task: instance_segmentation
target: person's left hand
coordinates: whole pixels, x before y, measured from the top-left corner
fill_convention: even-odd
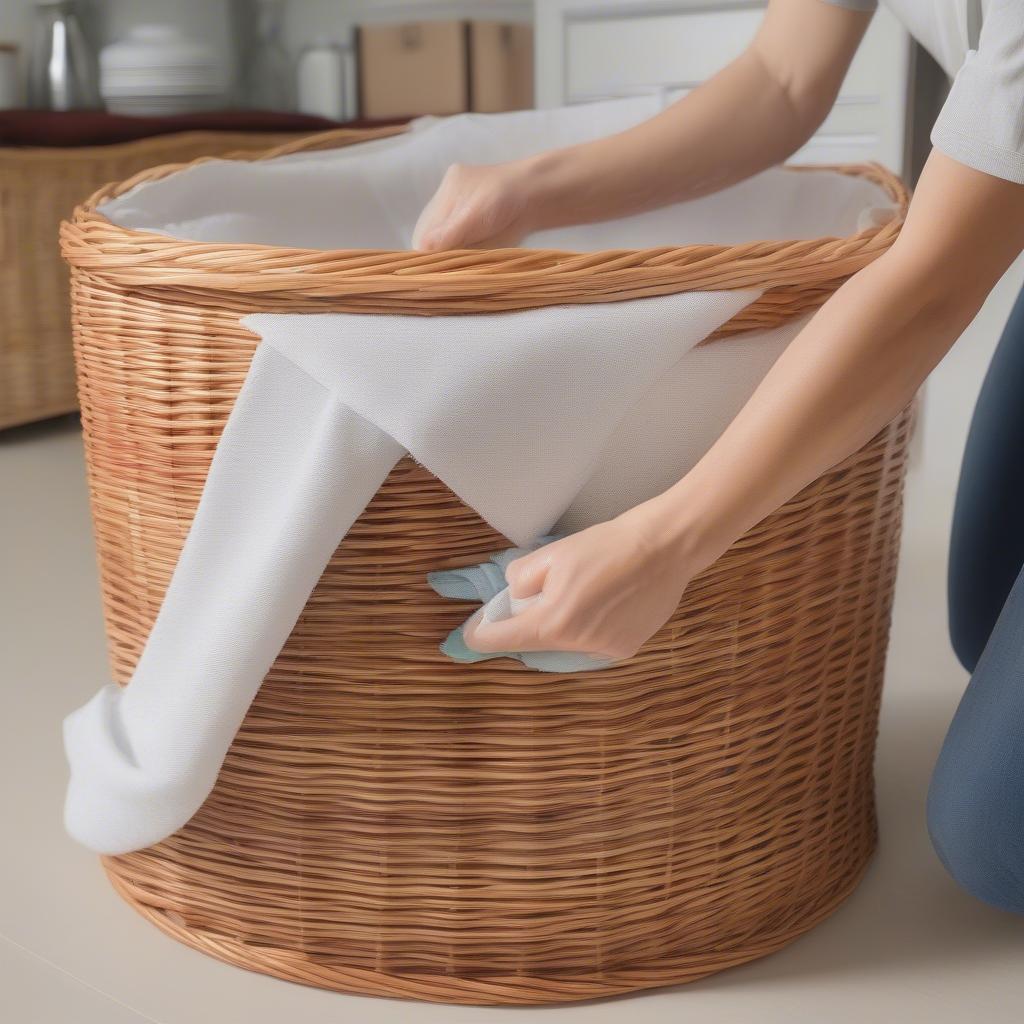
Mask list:
[[[615,660],[628,659],[670,618],[694,572],[669,549],[638,508],[630,512],[547,545],[509,564],[505,574],[513,598],[527,598],[538,594],[542,597],[515,617],[501,621],[483,623],[480,611],[472,617],[464,629],[464,641],[470,649],[487,653],[510,651],[575,651]]]

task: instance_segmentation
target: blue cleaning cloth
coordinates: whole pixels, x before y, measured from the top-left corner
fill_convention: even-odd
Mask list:
[[[505,571],[511,562],[559,538],[548,534],[527,548],[512,548],[492,554],[487,562],[455,569],[430,572],[427,577],[429,585],[441,596],[457,600],[481,602],[486,618],[497,621],[513,616],[530,604],[533,600],[517,601],[510,596]],[[457,662],[472,663],[503,657],[514,658],[533,670],[556,673],[569,673],[607,668],[613,662],[583,653],[558,651],[481,653],[470,649],[464,639],[465,623],[452,631],[440,646],[441,652]]]

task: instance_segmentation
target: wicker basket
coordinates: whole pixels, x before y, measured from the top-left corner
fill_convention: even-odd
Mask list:
[[[82,200],[106,182],[121,180],[148,167],[233,151],[257,152],[297,136],[261,133],[196,131],[112,145],[74,148],[0,148],[0,309],[0,429],[77,409],[68,302],[68,275],[57,245],[59,224]]]
[[[632,660],[602,672],[562,676],[533,673],[510,661],[455,666],[438,653],[437,642],[466,612],[430,592],[424,574],[442,564],[465,564],[505,543],[437,480],[407,458],[399,464],[335,554],[243,724],[212,795],[186,828],[153,848],[104,860],[117,891],[158,927],[209,955],[287,979],[340,990],[461,1003],[541,1003],[590,998],[695,979],[778,949],[828,915],[856,885],[875,844],[872,763],[898,542],[909,412],[754,529],[690,586],[676,615]],[[418,313],[519,308],[766,282],[766,295],[720,333],[777,324],[815,305],[892,243],[895,222],[846,239],[581,255],[519,250],[449,254],[320,252],[188,243],[114,227],[95,208],[123,185],[107,188],[80,207],[63,231],[64,252],[74,269],[75,348],[110,651],[116,678],[127,681],[150,629],[198,500],[211,456],[256,342],[238,317],[256,310],[401,310]],[[847,173],[871,175],[905,206],[900,184],[876,167],[850,167]],[[359,132],[318,138],[317,146],[359,141]]]

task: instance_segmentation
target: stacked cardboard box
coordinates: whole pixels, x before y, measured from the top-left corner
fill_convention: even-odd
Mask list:
[[[399,24],[377,24],[361,26],[358,33],[361,115],[367,118],[398,118],[423,114],[445,115],[469,111],[492,112],[528,108],[533,106],[533,65],[532,26],[525,24],[473,21],[437,21]]]

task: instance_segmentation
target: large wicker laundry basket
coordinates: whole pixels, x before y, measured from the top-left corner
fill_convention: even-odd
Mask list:
[[[634,659],[606,671],[563,676],[531,672],[508,660],[456,666],[438,653],[437,641],[467,613],[428,590],[426,571],[467,562],[507,544],[425,470],[408,459],[400,463],[339,548],[249,712],[208,802],[184,829],[155,847],[104,861],[117,891],[158,927],[209,955],[284,978],[338,990],[459,1003],[542,1003],[583,999],[691,980],[776,950],[831,913],[857,884],[875,844],[872,763],[900,525],[902,481],[911,417],[909,412],[745,536],[690,587],[676,615]],[[127,681],[153,621],[200,495],[205,473],[256,341],[238,322],[249,311],[347,310],[430,313],[510,309],[764,283],[768,291],[719,334],[778,324],[815,305],[892,243],[899,220],[843,239],[578,255],[522,250],[433,255],[355,251],[330,252],[185,242],[114,226],[95,207],[131,182],[98,192],[63,228],[63,248],[73,270],[75,351],[110,650],[116,678]],[[905,208],[901,184],[878,167],[857,166],[844,173],[870,176]],[[318,139],[317,146],[358,142],[364,135],[349,132]]]

